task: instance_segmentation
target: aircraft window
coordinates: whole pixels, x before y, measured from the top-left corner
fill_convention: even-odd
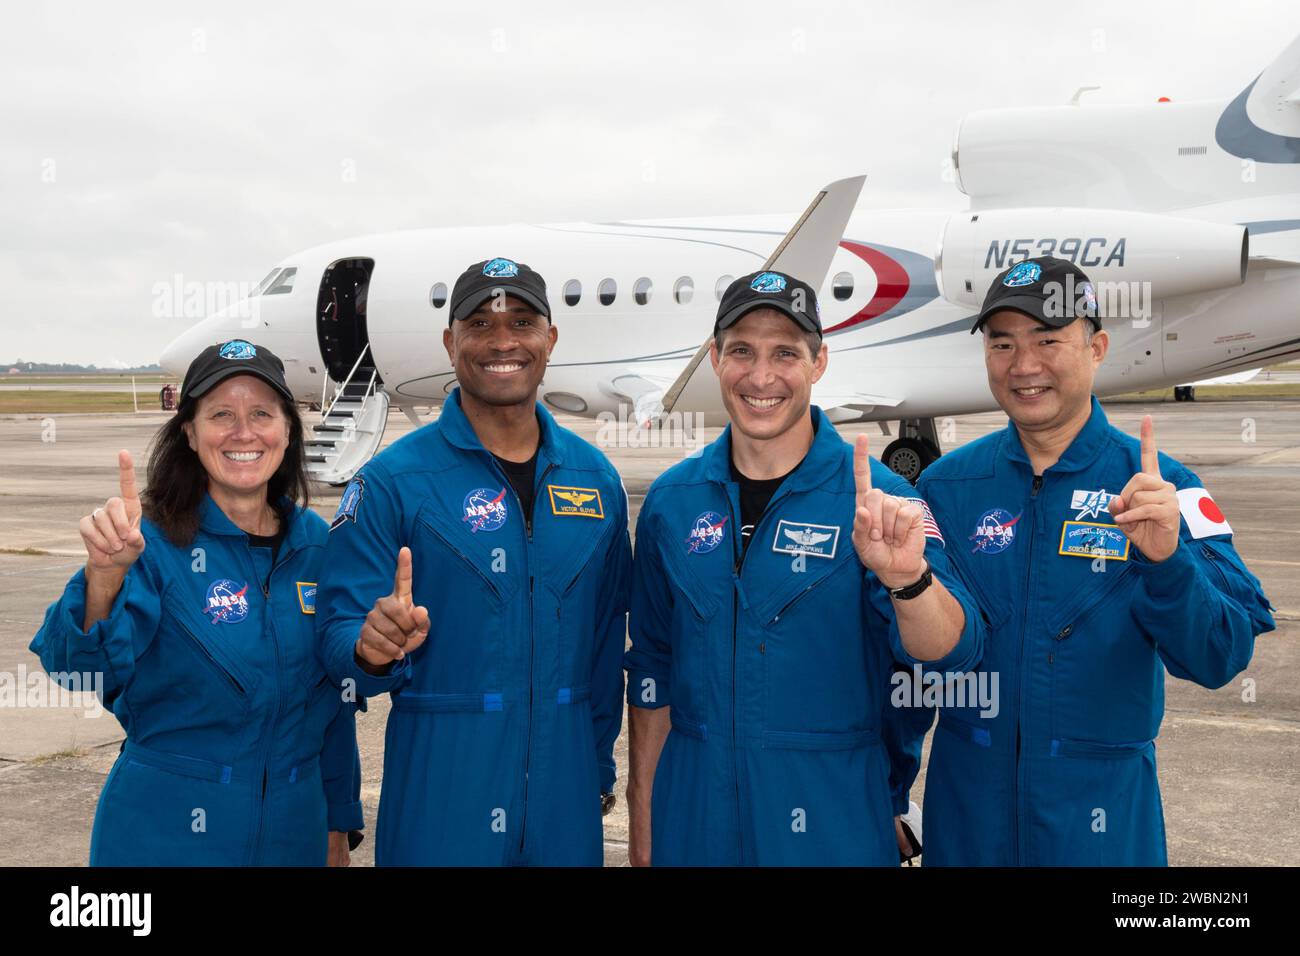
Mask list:
[[[448,289],[446,284],[442,282],[438,282],[433,286],[431,291],[430,300],[432,307],[436,309],[440,308],[446,303],[448,295]]]
[[[687,304],[692,300],[694,289],[693,281],[690,277],[684,276],[675,281],[674,288],[674,299],[679,304]]]
[[[293,285],[293,281],[297,271],[297,267],[290,267],[284,269],[271,287],[266,290],[265,295],[286,294],[292,291]]]
[[[645,305],[649,302],[652,290],[652,283],[649,278],[643,277],[636,281],[634,288],[634,299],[637,305]]]
[[[271,284],[273,280],[278,274],[280,270],[278,266],[274,268],[261,280],[250,294],[249,298],[262,294]]]
[[[729,275],[724,275],[718,279],[715,285],[715,297],[720,301],[729,285],[734,281],[734,277]]]
[[[563,288],[563,297],[567,306],[574,307],[579,303],[582,293],[582,289],[581,282],[576,279],[571,279],[566,282]]]
[[[854,283],[852,275],[847,272],[841,272],[834,276],[832,283],[832,289],[835,300],[843,301],[848,299],[853,295]]]
[[[599,283],[598,290],[598,298],[601,304],[607,306],[612,304],[615,300],[617,292],[616,281],[612,278],[605,278]]]

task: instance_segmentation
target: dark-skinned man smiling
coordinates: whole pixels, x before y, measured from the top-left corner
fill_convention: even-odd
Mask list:
[[[615,776],[612,748],[621,726],[622,672],[630,556],[626,497],[619,476],[603,454],[557,423],[535,398],[557,337],[541,276],[524,264],[496,257],[471,266],[455,283],[444,342],[458,382],[437,420],[404,437],[369,462],[345,491],[332,527],[320,602],[330,672],[339,680],[351,678],[364,695],[391,692],[376,851],[377,865],[602,865],[602,809],[609,809]]]

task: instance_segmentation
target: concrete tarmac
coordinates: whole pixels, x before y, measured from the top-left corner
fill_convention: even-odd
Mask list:
[[[1194,468],[1232,523],[1238,549],[1277,608],[1278,630],[1259,639],[1249,670],[1217,692],[1168,677],[1166,715],[1157,747],[1172,865],[1300,865],[1300,507],[1300,402],[1236,401],[1216,403],[1109,403],[1106,410],[1113,424],[1135,435],[1143,413],[1155,414],[1159,448]],[[128,447],[143,470],[145,448],[166,414],[0,416],[0,682],[39,673],[39,660],[26,649],[47,608],[85,557],[76,528],[78,519],[117,492],[116,450]],[[124,734],[115,719],[87,695],[50,706],[0,706],[0,865],[84,865],[96,801]],[[633,523],[649,483],[691,449],[615,443],[599,422],[562,416],[563,423],[604,448],[622,474],[629,494]],[[387,698],[376,698],[358,721],[367,825],[373,829],[379,795]],[[617,744],[619,805],[605,821],[606,863],[626,863],[626,731]],[[1005,425],[1005,416],[989,412],[939,422],[944,447],[950,449]],[[319,487],[313,505],[328,519],[334,512],[341,489]],[[846,438],[866,430],[877,454],[888,441],[875,424],[840,427]],[[385,445],[413,428],[401,414],[390,416]],[[373,840],[367,839],[354,855],[354,866],[373,863]],[[925,772],[911,794],[920,803]]]

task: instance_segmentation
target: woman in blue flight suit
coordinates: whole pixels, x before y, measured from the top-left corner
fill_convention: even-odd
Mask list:
[[[130,453],[119,455],[121,494],[81,520],[80,530],[89,558],[48,613],[31,646],[50,675],[100,673],[105,700],[128,736],[99,798],[91,841],[91,865],[325,865],[348,865],[348,833],[362,827],[354,707],[327,678],[317,652],[314,599],[328,526],[298,502],[307,500],[301,424],[279,359],[267,350],[239,339],[203,350],[187,370],[178,414],[158,433],[150,459],[148,488],[138,496]]]

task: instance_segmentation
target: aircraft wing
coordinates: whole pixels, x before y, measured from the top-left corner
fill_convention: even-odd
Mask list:
[[[889,396],[862,388],[853,375],[847,374],[833,365],[828,367],[822,378],[812,386],[812,402],[826,411],[840,407],[851,407],[864,411],[877,407],[895,407],[901,403],[905,396]]]
[[[826,276],[866,177],[858,176],[832,182],[821,190],[764,264],[763,269],[775,269],[797,277],[815,289],[820,288]],[[662,408],[657,414],[668,414],[688,391],[717,389],[712,377],[697,373],[707,354],[711,338],[709,329],[704,331],[706,339],[686,367],[662,396]]]
[[[1240,372],[1183,384],[1192,386],[1222,384],[1239,384],[1252,380],[1263,368],[1256,368]]]
[[[626,368],[599,383],[601,390],[632,406],[632,416],[638,427],[644,427],[664,414],[666,393],[680,377],[678,368],[671,365],[647,364]],[[851,407],[859,412],[878,407],[897,407],[905,396],[890,396],[859,387],[851,375],[829,369],[813,387],[812,401],[826,411],[841,407]],[[707,365],[693,380],[693,386],[718,390],[717,380]]]

